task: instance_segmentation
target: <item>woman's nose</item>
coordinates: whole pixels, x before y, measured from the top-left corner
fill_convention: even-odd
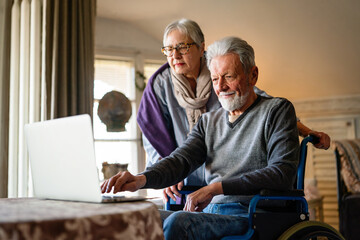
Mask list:
[[[173,52],[173,58],[177,59],[181,58],[182,55],[180,53],[177,49],[174,49]]]

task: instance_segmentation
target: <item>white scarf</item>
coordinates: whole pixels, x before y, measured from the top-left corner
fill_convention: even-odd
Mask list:
[[[206,104],[210,96],[211,92],[211,78],[210,73],[206,65],[204,58],[201,58],[200,73],[196,85],[196,96],[194,93],[188,80],[182,75],[177,74],[171,69],[172,80],[174,87],[175,96],[181,107],[185,108],[188,121],[189,125],[189,133],[198,121],[202,113],[206,113]]]

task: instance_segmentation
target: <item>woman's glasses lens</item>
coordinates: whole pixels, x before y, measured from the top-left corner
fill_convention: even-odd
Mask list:
[[[182,43],[174,47],[164,47],[161,49],[163,54],[169,57],[170,57],[174,54],[174,50],[178,51],[181,55],[183,55],[187,54],[191,45],[196,44],[194,43]]]

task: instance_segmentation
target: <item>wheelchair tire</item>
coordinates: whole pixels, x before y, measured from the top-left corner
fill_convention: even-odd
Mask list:
[[[327,224],[322,222],[312,221],[305,221],[294,225],[284,232],[278,239],[279,240],[317,240],[318,238],[324,240],[322,239],[335,240],[345,240],[343,236],[335,229],[331,226]]]

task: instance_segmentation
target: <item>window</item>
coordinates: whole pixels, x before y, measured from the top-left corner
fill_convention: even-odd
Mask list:
[[[97,58],[95,62],[94,100],[93,116],[95,151],[100,181],[104,178],[101,171],[103,162],[114,163],[128,164],[128,170],[134,174],[144,169],[138,169],[138,161],[143,161],[145,167],[145,159],[138,159],[138,152],[140,147],[143,152],[141,144],[141,138],[138,138],[136,116],[136,103],[141,100],[135,97],[141,98],[141,94],[136,95],[135,78],[134,60],[125,60],[102,58]],[[99,101],[107,93],[114,90],[121,92],[131,101],[132,107],[132,115],[125,127],[127,131],[121,132],[107,132],[106,125],[102,123],[97,113]],[[144,74],[146,77],[145,82],[164,62],[146,61],[144,65]],[[147,192],[153,196],[161,196],[159,191],[153,190]]]
[[[137,161],[137,141],[139,141],[136,136],[136,117],[135,98],[134,75],[134,63],[131,61],[118,60],[96,59],[95,62],[94,100],[93,116],[95,147],[95,152],[100,179],[103,179],[103,175],[101,172],[103,162],[128,164],[128,169],[133,169],[134,165]],[[129,122],[125,125],[126,131],[122,132],[107,132],[106,125],[102,123],[97,113],[98,105],[101,98],[108,92],[114,90],[122,93],[131,101],[132,107],[132,115],[129,120]]]
[[[153,74],[154,73],[163,65],[163,62],[152,62],[148,61],[150,62],[146,62],[144,66],[144,74],[146,77],[145,83],[146,81],[146,84],[148,80]]]

